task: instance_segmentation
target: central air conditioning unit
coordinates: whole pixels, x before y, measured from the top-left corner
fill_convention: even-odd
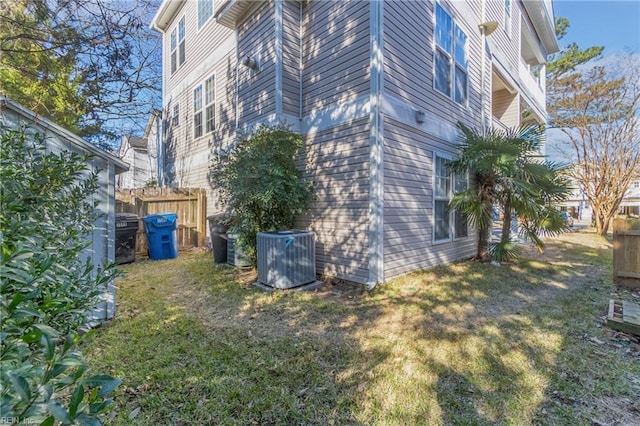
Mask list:
[[[315,263],[315,251],[314,236],[312,232],[291,230],[293,231],[263,232],[257,233],[257,251],[258,283],[265,285],[272,288],[283,289],[293,288],[314,282],[316,278]]]

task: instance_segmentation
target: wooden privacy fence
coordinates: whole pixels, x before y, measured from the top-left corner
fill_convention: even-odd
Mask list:
[[[633,289],[640,289],[640,219],[636,218],[622,217],[614,218],[613,225],[613,278],[615,283],[620,286]]]
[[[179,251],[187,249],[204,246],[206,231],[206,190],[199,188],[194,189],[166,188],[125,189],[116,191],[116,213],[134,213],[140,217],[136,243],[136,256],[147,256],[147,240],[142,217],[152,214],[169,212],[177,214],[177,239]]]

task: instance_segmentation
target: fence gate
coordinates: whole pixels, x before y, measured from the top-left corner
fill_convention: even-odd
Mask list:
[[[199,188],[194,189],[166,188],[146,188],[144,189],[125,189],[116,191],[116,213],[134,213],[140,217],[139,227],[136,240],[136,256],[147,257],[147,241],[142,217],[151,214],[170,212],[178,214],[177,225],[177,239],[179,251],[195,247],[204,247],[206,232],[206,190]]]
[[[633,289],[640,289],[640,218],[618,217],[613,220],[613,279],[616,284],[622,287]]]

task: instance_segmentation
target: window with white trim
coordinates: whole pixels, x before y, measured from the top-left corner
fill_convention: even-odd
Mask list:
[[[468,236],[468,225],[466,217],[460,210],[454,208],[453,213],[453,224],[454,238],[463,238]],[[454,183],[453,194],[456,194],[468,190],[468,173],[462,174],[454,174]]]
[[[468,95],[468,67],[467,36],[461,28],[455,24],[452,16],[437,2],[435,8],[435,40],[434,63],[434,88],[458,103],[466,106]]]
[[[214,0],[198,0],[198,29],[202,28],[202,27],[209,19],[213,15],[214,5],[213,6]]]
[[[171,66],[171,74],[175,73],[180,66],[184,63],[186,58],[185,45],[185,17],[183,16],[176,27],[170,32],[170,44],[171,52],[170,56]]]
[[[215,74],[205,80],[205,131],[207,133],[212,132],[215,128]]]
[[[505,31],[510,38],[511,34],[511,24],[512,18],[511,19],[512,10],[511,12],[512,5],[512,1],[510,0],[505,0],[504,7],[505,5],[504,12],[504,25]]]
[[[173,106],[172,113],[172,120],[171,122],[173,126],[178,126],[179,124],[179,103],[177,103]]]
[[[467,221],[464,215],[458,210],[450,208],[449,204],[454,194],[464,191],[468,188],[468,174],[460,175],[456,175],[449,170],[446,165],[448,159],[442,156],[436,155],[434,161],[434,223],[433,238],[434,242],[450,240],[454,238],[463,238],[468,236],[468,228]]]
[[[202,109],[202,84],[201,84],[195,88],[193,94],[193,107],[194,111],[193,116],[193,129],[194,139],[203,136]]]

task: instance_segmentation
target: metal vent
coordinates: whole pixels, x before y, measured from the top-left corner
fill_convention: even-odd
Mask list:
[[[315,281],[315,253],[314,236],[312,232],[298,231],[282,231],[278,232],[257,233],[258,282],[273,288],[286,289],[301,286]]]

